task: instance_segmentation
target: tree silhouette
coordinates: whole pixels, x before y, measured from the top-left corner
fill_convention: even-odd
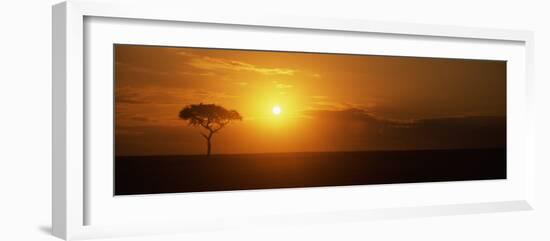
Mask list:
[[[201,104],[195,104],[184,107],[179,113],[179,117],[180,119],[188,121],[189,125],[194,126],[200,126],[206,129],[208,133],[201,132],[201,135],[206,139],[207,143],[207,156],[210,156],[211,152],[211,141],[213,134],[217,133],[221,129],[231,122],[237,120],[242,120],[241,115],[237,111],[233,110],[228,110],[221,106],[213,104]]]

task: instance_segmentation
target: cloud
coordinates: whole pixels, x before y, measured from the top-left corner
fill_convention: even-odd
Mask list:
[[[310,96],[310,98],[318,100],[322,99],[325,100],[323,99],[328,99],[328,96],[318,95],[313,95],[315,96]]]
[[[292,69],[284,68],[274,68],[260,67],[252,64],[239,61],[221,58],[217,58],[205,56],[200,56],[190,53],[182,51],[177,54],[191,58],[188,64],[196,68],[200,69],[213,71],[216,70],[239,71],[246,71],[253,72],[266,75],[293,75],[296,71]]]
[[[131,64],[120,62],[116,62],[116,65],[117,71],[128,71],[132,72],[149,74],[160,75],[169,75],[170,73],[166,71],[162,71],[155,69],[150,68],[143,66],[139,66]]]
[[[183,75],[200,76],[215,76],[216,74],[212,72],[200,72],[184,71],[180,71],[176,73]]]
[[[196,89],[198,90],[192,90],[188,95],[194,96],[195,99],[198,99],[194,102],[210,102],[222,99],[230,99],[239,97],[235,95],[231,95],[223,92],[219,92],[209,91],[201,89]]]
[[[357,108],[347,108],[349,109],[337,110],[314,110],[306,111],[306,115],[318,119],[331,121],[354,122],[360,122],[366,124],[379,126],[384,125],[401,125],[402,122],[390,120],[375,116],[370,113],[366,110],[361,109]]]
[[[276,89],[284,90],[285,89],[289,89],[293,88],[293,85],[280,83],[279,81],[272,81],[273,85],[274,84]]]
[[[182,56],[189,57],[196,57],[196,55],[188,52],[186,51],[178,51],[177,54]]]
[[[276,88],[281,89],[288,89],[293,87],[293,86],[288,84],[284,84],[278,83],[277,85],[276,83]]]
[[[311,110],[330,110],[337,111],[353,109],[362,110],[374,115],[377,112],[373,112],[374,107],[378,106],[377,102],[372,101],[365,103],[360,103],[362,104],[357,103],[342,101],[335,101],[327,96],[323,95],[312,95],[307,97],[310,99],[308,109]],[[381,115],[376,115],[379,116]]]
[[[324,135],[336,141],[360,143],[369,149],[442,149],[465,148],[501,148],[506,146],[506,116],[458,116],[409,120],[405,121],[388,119],[358,108],[352,108],[343,110],[316,110],[308,111],[307,115],[312,119],[312,123],[316,123],[316,132],[324,132]]]
[[[376,115],[376,114],[365,109],[357,108],[347,108],[349,109],[333,110],[313,110],[305,111],[306,115],[316,118],[331,120],[356,121],[372,124],[402,128],[420,128],[429,129],[448,128],[452,129],[457,128],[490,128],[494,126],[499,128],[506,125],[506,118],[502,116],[455,116],[431,118],[412,119],[408,120],[392,119]]]
[[[185,102],[187,98],[176,90],[168,90],[157,88],[145,88],[123,87],[118,87],[116,91],[116,100],[115,98],[117,104],[175,104]]]
[[[116,104],[140,104],[163,105],[173,105],[175,104],[180,105],[189,103],[210,102],[214,102],[239,97],[223,92],[210,91],[202,89],[183,89],[175,88],[171,89],[161,88],[146,88],[124,87],[118,87],[116,91]]]
[[[117,88],[116,91],[116,103],[129,104],[146,104],[150,102],[151,101],[146,100],[141,92],[140,92],[133,88]]]
[[[322,110],[329,111],[338,111],[352,109],[361,109],[360,106],[354,104],[330,100],[327,96],[310,96],[311,100],[308,109],[313,111],[317,110],[324,111]]]

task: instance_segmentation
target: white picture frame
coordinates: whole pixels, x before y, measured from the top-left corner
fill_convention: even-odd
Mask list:
[[[342,19],[327,19],[269,15],[212,15],[186,8],[185,4],[172,1],[128,2],[118,0],[106,2],[72,0],[53,6],[53,109],[52,226],[54,235],[67,240],[100,237],[181,232],[237,226],[272,225],[300,223],[336,222],[344,220],[365,220],[521,210],[533,209],[534,175],[534,141],[531,109],[533,61],[533,34],[528,31],[488,29],[463,27],[382,22]],[[119,41],[126,36],[113,37],[98,27],[91,30],[85,26],[90,19],[108,19],[98,24],[112,24],[118,28],[131,28],[124,24],[110,23],[110,19],[137,25],[152,22],[148,27],[151,31],[163,24],[206,24],[210,26],[222,26],[226,30],[234,28],[252,28],[256,30],[299,31],[307,34],[310,30],[319,35],[334,33],[380,34],[400,38],[425,38],[429,41],[446,41],[454,40],[455,44],[473,47],[466,56],[483,59],[485,55],[510,61],[516,66],[508,74],[515,77],[508,80],[509,92],[508,115],[512,117],[508,127],[513,139],[514,152],[510,153],[512,178],[499,182],[472,182],[428,184],[386,185],[371,186],[368,190],[355,187],[230,192],[199,194],[141,196],[123,200],[109,196],[98,197],[97,190],[113,182],[99,183],[92,176],[110,172],[105,166],[97,166],[86,159],[90,156],[89,122],[94,120],[94,113],[89,102],[96,92],[88,93],[89,89],[104,89],[99,85],[90,86],[86,82],[86,68],[96,68],[87,57],[86,41]],[[412,201],[408,203],[399,202],[362,208],[360,203],[347,203],[349,208],[340,209],[328,204],[310,205],[310,209],[305,209],[307,203],[280,201],[281,205],[272,209],[253,205],[233,206],[234,213],[220,208],[209,214],[200,209],[184,220],[174,216],[161,219],[151,210],[146,209],[152,205],[173,206],[186,201],[188,205],[206,205],[218,202],[231,203],[246,200],[257,202],[276,200],[278,196],[296,197],[300,200],[341,196],[330,201],[339,204],[347,197],[357,197],[369,193],[388,198],[380,193],[394,191],[400,195],[423,195],[427,198],[434,198],[449,188],[453,190],[474,190],[463,199],[454,198],[450,194],[448,199],[431,202]],[[498,51],[497,47],[490,49],[496,42],[511,46],[509,55],[490,54]],[[135,209],[142,209],[133,220],[119,218]],[[417,53],[413,51],[410,55],[440,56],[439,53],[422,50]],[[87,38],[85,34],[102,34],[108,38]],[[258,48],[278,48],[289,50],[289,46],[273,46],[265,45]],[[154,220],[154,224],[140,220],[140,215]],[[176,43],[180,40],[156,40],[165,44]],[[440,51],[443,57],[455,56],[453,52]],[[92,165],[100,174],[87,174]],[[480,194],[490,189],[499,189],[484,196]],[[98,222],[89,221],[91,216],[101,217]],[[251,214],[266,211],[257,217]],[[119,221],[107,224],[106,219]],[[129,37],[141,38],[138,33]],[[448,48],[443,44],[441,50]],[[181,210],[189,213],[193,210]]]

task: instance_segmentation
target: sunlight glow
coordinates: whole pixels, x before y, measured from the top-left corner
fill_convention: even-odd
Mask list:
[[[278,105],[274,105],[276,106],[273,106],[272,111],[273,114],[277,116],[281,114],[281,109]]]

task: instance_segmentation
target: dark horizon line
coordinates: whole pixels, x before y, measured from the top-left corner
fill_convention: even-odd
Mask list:
[[[368,152],[372,153],[395,152],[415,152],[454,151],[458,151],[462,150],[464,151],[487,150],[505,150],[508,148],[505,146],[501,147],[490,147],[468,148],[458,148],[436,149],[398,149],[392,150],[388,149],[384,150],[365,150],[343,151],[310,151],[288,152],[267,152],[245,153],[231,153],[211,154],[210,156],[225,156],[248,155],[253,155],[276,154],[301,154],[324,153],[359,153]],[[189,156],[206,156],[206,154],[169,154],[147,155],[116,155],[115,153],[115,157],[166,157]]]

